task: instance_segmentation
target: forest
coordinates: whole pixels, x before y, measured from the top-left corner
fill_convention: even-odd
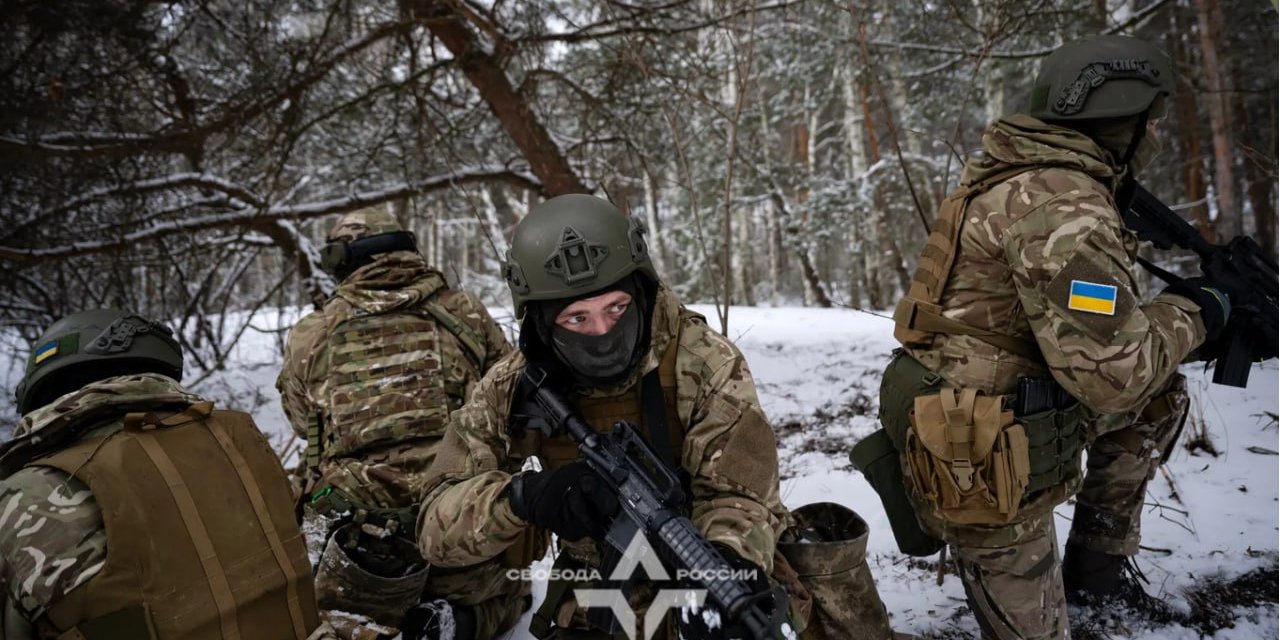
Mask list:
[[[0,320],[5,348],[20,362],[36,335],[55,318],[84,307],[119,306],[168,320],[180,329],[191,377],[220,369],[257,311],[310,305],[335,284],[318,266],[317,249],[336,213],[386,206],[416,233],[421,251],[453,282],[499,307],[510,304],[499,271],[510,229],[532,205],[558,193],[585,192],[606,196],[647,223],[663,279],[686,300],[715,305],[718,329],[729,331],[731,305],[891,308],[906,285],[938,202],[957,183],[964,160],[978,151],[986,123],[1022,108],[1039,60],[1064,41],[1100,33],[1132,34],[1160,43],[1179,72],[1162,154],[1142,178],[1146,186],[1215,241],[1252,233],[1269,252],[1276,251],[1277,145],[1277,10],[1266,0],[409,0],[389,4],[347,0],[15,1],[0,5],[6,36],[0,43]],[[1164,255],[1160,262],[1186,272],[1194,263]]]

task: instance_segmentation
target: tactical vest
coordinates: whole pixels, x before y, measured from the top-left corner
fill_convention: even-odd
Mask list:
[[[446,388],[440,341],[451,336],[460,341],[479,372],[487,357],[483,341],[465,323],[433,301],[413,309],[374,314],[352,308],[338,314],[336,322],[329,328],[327,347],[328,396],[323,430],[318,420],[308,435],[307,464],[314,469],[323,460],[357,456],[363,451],[427,437],[442,437],[449,413],[466,401],[459,393],[450,394]]]
[[[306,548],[293,516],[291,492],[279,460],[246,413],[212,410],[212,404],[203,402],[166,417],[150,413],[127,414],[122,431],[80,442],[29,465],[56,468],[86,483],[100,507],[108,536],[107,557],[98,574],[49,607],[43,620],[60,632],[59,640],[104,640],[122,638],[202,640],[304,640],[319,624]]]
[[[959,247],[959,240],[969,202],[1001,182],[1037,167],[1024,165],[1011,167],[957,190],[944,199],[920,258],[907,294],[897,305],[894,315],[896,339],[908,348],[927,349],[932,347],[934,335],[939,333],[974,336],[992,345],[1033,360],[1039,360],[1041,355],[1035,342],[1001,334],[943,316],[940,302],[951,274]]]

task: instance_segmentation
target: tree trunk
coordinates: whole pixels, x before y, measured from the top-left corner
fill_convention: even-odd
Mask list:
[[[741,292],[742,303],[747,306],[756,306],[754,285],[756,281],[755,266],[755,248],[752,239],[756,226],[757,217],[755,213],[758,208],[753,206],[750,211],[744,215],[738,226],[738,240],[735,245],[738,249],[739,253],[736,260],[738,281],[736,290]]]
[[[427,27],[452,53],[459,68],[477,90],[542,184],[544,195],[551,197],[568,193],[584,193],[588,191],[562,152],[533,112],[526,98],[517,92],[501,65],[499,58],[482,46],[462,16],[457,13],[452,3],[441,0],[415,0],[412,5],[415,14],[426,19]]]
[[[670,260],[667,242],[662,230],[659,214],[659,204],[661,197],[657,180],[653,176],[649,167],[645,167],[643,174],[644,186],[646,224],[648,228],[648,241],[655,264],[658,273],[666,278],[674,278],[678,275],[675,270],[675,266]]]
[[[1174,97],[1174,112],[1177,118],[1180,147],[1181,171],[1188,202],[1202,202],[1191,207],[1189,213],[1205,240],[1214,241],[1214,233],[1207,202],[1203,202],[1207,195],[1204,175],[1203,150],[1200,134],[1196,93],[1190,79],[1184,79]],[[1182,34],[1189,33],[1189,26],[1178,10],[1171,11],[1173,24],[1172,50],[1177,67],[1185,69],[1193,68],[1191,53]]]
[[[1217,27],[1221,19],[1221,5],[1213,0],[1193,0],[1197,9],[1200,40],[1203,55],[1200,67],[1204,73],[1208,92],[1207,100],[1212,134],[1214,162],[1214,181],[1218,215],[1214,225],[1220,238],[1231,238],[1241,233],[1241,215],[1236,199],[1231,140],[1232,135],[1227,106],[1228,84],[1223,76],[1217,52],[1220,31]]]

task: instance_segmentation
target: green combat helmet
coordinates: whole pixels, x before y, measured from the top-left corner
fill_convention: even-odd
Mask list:
[[[1175,87],[1175,75],[1168,56],[1158,46],[1138,38],[1116,35],[1101,35],[1063,45],[1048,56],[1042,64],[1031,93],[1029,115],[1044,121],[1069,121],[1124,117],[1144,113],[1162,95],[1172,95]],[[1152,113],[1150,117],[1161,117],[1164,113]]]
[[[523,318],[526,304],[531,301],[552,300],[574,297],[607,287],[638,271],[657,283],[658,277],[650,258],[644,227],[638,219],[626,216],[614,205],[603,199],[588,195],[570,194],[553,198],[533,208],[516,227],[503,272],[511,292],[517,318]]]
[[[163,374],[176,380],[181,380],[183,368],[182,350],[169,327],[129,312],[110,309],[96,309],[71,314],[56,322],[39,337],[32,350],[25,375],[15,391],[19,413],[25,414],[89,383],[114,376],[150,372]]]
[[[320,251],[321,267],[340,281],[344,280],[356,270],[372,261],[377,255],[394,251],[416,251],[416,241],[413,235],[405,230],[396,218],[383,207],[375,207],[344,214],[327,234],[325,246]]]

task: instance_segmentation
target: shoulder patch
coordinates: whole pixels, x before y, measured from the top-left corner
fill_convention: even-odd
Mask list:
[[[1127,286],[1113,274],[1082,256],[1078,255],[1069,260],[1060,272],[1052,279],[1045,293],[1049,303],[1063,310],[1097,340],[1108,341],[1112,339],[1137,306],[1137,301]]]
[[[1068,309],[1106,315],[1115,315],[1115,311],[1117,296],[1117,287],[1113,285],[1102,284],[1080,280],[1071,280],[1068,299]]]

